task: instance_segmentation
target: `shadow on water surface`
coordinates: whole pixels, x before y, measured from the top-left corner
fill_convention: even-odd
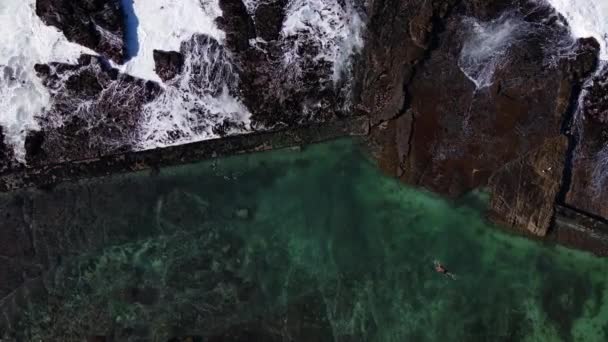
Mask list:
[[[125,58],[125,62],[126,62],[139,54],[139,40],[138,33],[139,21],[134,8],[134,0],[121,0],[121,6],[123,13],[125,23],[124,28]]]
[[[0,279],[12,279],[0,289],[0,295],[15,304],[0,304],[0,308],[13,322],[5,334],[25,340],[75,340],[93,334],[121,341],[167,341],[176,336],[194,335],[205,341],[605,341],[608,322],[606,259],[509,235],[488,225],[479,213],[477,196],[466,199],[467,205],[453,205],[436,196],[407,187],[382,175],[353,140],[340,140],[295,150],[284,150],[231,157],[165,169],[154,175],[144,172],[62,184],[49,191],[26,190],[0,195],[0,210],[11,215],[0,217],[1,227],[11,227],[3,239],[15,261],[0,270]],[[26,283],[13,274],[23,274],[23,266],[46,265],[45,295],[32,296]],[[454,281],[433,271],[433,260],[440,259],[458,277]],[[36,249],[27,235],[35,231]]]

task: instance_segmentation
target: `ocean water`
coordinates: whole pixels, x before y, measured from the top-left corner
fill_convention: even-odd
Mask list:
[[[42,280],[48,290],[35,297],[34,284],[17,303],[7,335],[29,341],[78,341],[91,336],[113,336],[113,341],[166,341],[175,337],[196,336],[196,341],[603,341],[608,338],[608,261],[584,253],[508,235],[485,222],[479,210],[484,201],[480,194],[454,204],[428,193],[407,187],[381,173],[356,141],[342,140],[305,147],[233,157],[159,170],[65,184],[49,190],[28,190],[0,196],[0,205],[6,213],[21,212],[36,237],[37,263],[51,265]],[[455,281],[433,271],[433,260],[441,260],[456,277]],[[6,306],[0,306],[8,318]]]

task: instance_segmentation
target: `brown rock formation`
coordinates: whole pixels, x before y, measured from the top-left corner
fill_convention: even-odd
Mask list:
[[[565,161],[567,145],[567,137],[558,136],[552,139],[548,139],[539,146],[516,159],[509,162],[494,172],[487,182],[489,190],[492,194],[490,217],[495,221],[524,232],[542,236],[546,235],[551,223],[555,198],[561,186],[561,172]]]
[[[358,108],[370,114],[378,125],[372,132],[381,166],[408,183],[456,198],[478,187],[488,188],[492,194],[491,218],[517,229],[525,229],[537,235],[545,235],[553,215],[553,205],[562,185],[562,172],[568,144],[561,130],[577,94],[575,90],[583,78],[593,70],[598,45],[580,43],[578,57],[550,62],[547,57],[553,53],[544,49],[569,35],[555,21],[555,14],[544,8],[525,18],[518,12],[503,12],[509,3],[465,1],[457,4],[447,1],[424,2],[416,11],[407,11],[403,5],[390,6],[388,1],[375,1],[372,12],[380,18],[371,17],[367,51]],[[471,20],[487,32],[489,37],[505,36],[505,42],[481,41],[468,28]],[[498,54],[480,55],[479,48],[489,44],[499,44],[491,47]],[[385,49],[374,42],[407,42]],[[465,53],[472,54],[474,63],[466,65]]]

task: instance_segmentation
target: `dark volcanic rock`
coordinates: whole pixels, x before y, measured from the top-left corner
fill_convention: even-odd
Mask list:
[[[182,72],[184,64],[184,57],[181,53],[173,51],[169,51],[153,50],[153,56],[155,63],[155,70],[158,76],[165,82],[173,78]]]
[[[219,27],[225,31],[227,44],[232,50],[238,52],[243,51],[249,48],[249,40],[256,37],[255,28],[252,20],[248,13],[246,8],[242,0],[221,0],[219,3],[223,13],[222,17],[218,18],[217,20]]]
[[[241,92],[245,104],[250,110],[256,123],[266,127],[273,127],[285,125],[294,126],[309,121],[322,122],[334,119],[336,114],[342,110],[341,106],[346,100],[334,87],[331,79],[326,76],[331,73],[331,64],[315,61],[300,61],[302,68],[296,75],[283,64],[283,54],[281,48],[271,43],[264,47],[265,51],[251,49],[239,56]]]
[[[36,70],[43,83],[50,91],[53,104],[39,119],[43,132],[33,132],[28,135],[26,142],[28,163],[33,165],[89,158],[104,154],[130,150],[138,127],[142,106],[160,94],[160,88],[157,84],[122,74],[107,65],[102,58],[83,54],[76,65],[53,63],[46,65],[36,65]]]
[[[124,34],[124,18],[121,8],[120,0],[36,0],[36,14],[48,25],[55,26],[64,33],[68,40],[90,48],[118,63],[122,63],[125,49],[123,40]]]
[[[263,2],[258,5],[255,11],[254,18],[253,18],[257,35],[259,37],[267,41],[272,41],[278,39],[285,16],[284,9],[287,3],[287,0],[275,0],[273,1]]]
[[[221,0],[220,4],[225,16],[220,20],[221,26],[227,33],[228,37],[235,35],[240,39],[227,39],[227,48],[233,53],[234,61],[239,78],[239,97],[252,114],[253,126],[271,128],[276,127],[293,126],[308,122],[323,122],[351,114],[350,107],[351,94],[350,89],[351,76],[349,72],[341,78],[334,75],[334,63],[323,50],[330,44],[337,44],[341,42],[329,42],[314,28],[302,28],[297,35],[285,36],[280,34],[282,24],[285,19],[285,1],[270,1],[259,4],[253,14],[253,20],[240,0]],[[345,3],[340,3],[339,7],[330,8],[337,13],[336,19],[322,19],[327,21],[322,25],[343,25],[334,20],[342,20],[346,26],[355,14],[348,11]],[[322,16],[331,16],[327,12]]]
[[[267,128],[298,125],[307,122],[323,122],[344,115],[344,107],[348,100],[348,94],[344,93],[346,86],[334,84],[332,62],[316,57],[321,50],[317,37],[306,38],[304,33],[298,38],[279,39],[280,25],[284,19],[284,2],[276,1],[260,4],[255,12],[256,20],[255,26],[260,28],[259,37],[246,50],[244,41],[228,41],[227,48],[234,52],[240,86],[240,97],[252,114],[253,125]],[[219,4],[233,15],[232,20],[224,20],[223,28],[228,32],[236,32],[243,37],[255,37],[255,30],[248,24],[252,22],[248,13],[238,3],[242,0],[222,0]],[[286,55],[297,55],[296,59],[287,64]],[[225,18],[228,13],[224,10]]]

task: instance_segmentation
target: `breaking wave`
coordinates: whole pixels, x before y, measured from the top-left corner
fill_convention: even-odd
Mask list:
[[[146,105],[143,112],[144,117],[137,143],[139,148],[145,149],[214,138],[224,135],[250,130],[250,114],[246,107],[232,95],[238,89],[238,75],[234,69],[229,54],[219,42],[208,36],[198,35],[182,44],[181,52],[185,56],[183,72],[167,83],[165,90],[156,100]]]

